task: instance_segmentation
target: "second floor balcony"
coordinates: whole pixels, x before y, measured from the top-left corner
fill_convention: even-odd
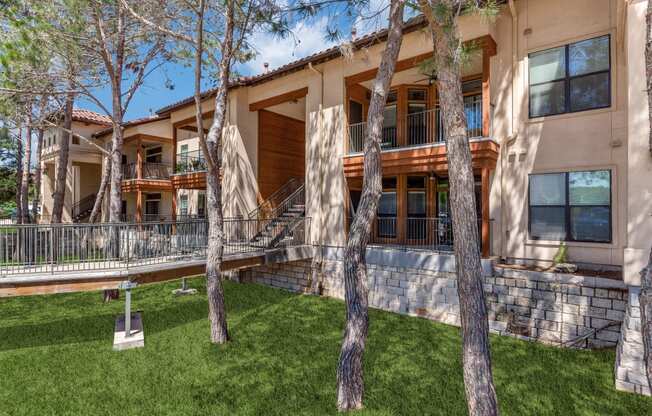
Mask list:
[[[175,174],[180,174],[198,172],[206,172],[206,161],[201,150],[191,151],[181,152],[176,155],[176,161]]]
[[[168,164],[162,163],[144,162],[139,165],[136,161],[136,163],[130,163],[123,165],[123,180],[145,179],[154,180],[169,180],[172,172],[172,166]]]
[[[386,112],[382,131],[381,144],[382,150],[405,148],[445,142],[440,109],[437,107],[422,111],[409,113],[398,119],[395,112]],[[464,98],[465,111],[467,122],[467,133],[469,138],[479,138],[483,136],[482,102],[481,95],[471,95]],[[364,149],[364,142],[367,131],[367,122],[349,124],[348,154],[361,153]]]

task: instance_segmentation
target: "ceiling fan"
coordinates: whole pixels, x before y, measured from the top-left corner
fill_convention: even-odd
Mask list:
[[[435,71],[433,70],[430,74],[426,74],[422,73],[422,75],[427,75],[426,78],[423,78],[416,81],[414,82],[420,83],[418,82],[428,81],[428,85],[430,86],[434,85],[433,84],[437,79],[437,77]]]

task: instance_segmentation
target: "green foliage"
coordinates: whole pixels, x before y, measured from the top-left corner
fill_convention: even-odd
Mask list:
[[[568,248],[565,242],[562,242],[559,247],[557,252],[553,258],[553,264],[555,265],[565,263],[567,263],[568,257]]]

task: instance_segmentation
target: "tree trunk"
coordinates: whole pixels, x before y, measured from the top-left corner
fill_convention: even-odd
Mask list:
[[[337,405],[340,412],[362,408],[364,395],[363,359],[369,323],[368,314],[368,288],[366,262],[366,249],[382,190],[381,142],[383,119],[383,112],[402,41],[402,33],[404,0],[392,0],[390,7],[388,39],[374,83],[368,113],[367,132],[364,145],[364,170],[362,194],[358,210],[351,226],[344,255],[344,271],[346,314],[346,323],[337,371]]]
[[[32,132],[31,107],[29,110],[28,120],[24,142],[23,162],[22,175],[20,186],[22,223],[25,224],[30,223],[29,196],[29,188],[31,168],[31,160]]]
[[[639,298],[640,310],[641,310],[642,334],[644,350],[644,360],[646,367],[646,372],[649,386],[652,388],[652,251],[651,249],[648,265],[641,271],[641,290]]]
[[[42,148],[43,144],[44,132],[43,128],[39,128],[37,134],[36,162],[36,165],[34,181],[34,189],[35,187],[34,197],[32,205],[32,215],[35,222],[38,218],[39,212],[41,192],[42,168]]]
[[[106,157],[105,160],[103,172],[100,185],[98,191],[94,205],[88,220],[88,223],[91,224],[95,223],[101,212],[104,199],[108,190],[108,186],[110,181],[112,169],[112,161],[111,157]]]
[[[16,192],[15,196],[16,204],[16,220],[17,224],[22,224],[23,217],[22,208],[22,195],[21,195],[23,171],[23,148],[22,129],[23,128],[19,127],[18,132],[18,138],[16,148]]]
[[[64,113],[64,127],[67,131],[62,130],[59,139],[59,157],[56,165],[55,182],[55,188],[53,196],[53,205],[51,222],[57,224],[62,222],[63,208],[64,208],[66,187],[66,179],[68,171],[69,148],[72,135],[67,132],[72,130],[72,117],[74,98],[74,94],[67,94],[66,99]]]
[[[234,1],[227,1],[226,29],[221,49],[221,61],[219,71],[219,89],[215,99],[215,105],[214,118],[208,133],[204,147],[209,160],[207,164],[207,184],[206,195],[207,199],[208,231],[207,264],[206,268],[207,292],[209,307],[209,317],[211,332],[211,342],[215,344],[222,344],[229,341],[224,294],[222,282],[221,267],[223,256],[224,225],[222,208],[222,184],[220,176],[222,161],[222,151],[223,131],[225,127],[230,69],[232,54],[234,26]],[[201,65],[196,63],[195,82],[195,100],[198,132],[202,130],[201,97],[198,93],[200,86],[200,75]],[[203,43],[201,22],[198,26],[199,44]],[[201,58],[201,49],[199,55],[199,63]]]
[[[450,192],[450,201],[460,309],[463,351],[463,371],[468,411],[470,415],[498,415],[498,407],[492,372],[488,335],[489,331],[488,318],[483,287],[472,161],[468,138],[461,83],[460,43],[456,19],[459,12],[458,1],[435,0],[429,5],[425,0],[421,0],[421,7],[430,24],[433,41],[438,93],[446,142]],[[432,13],[437,9],[437,17]]]

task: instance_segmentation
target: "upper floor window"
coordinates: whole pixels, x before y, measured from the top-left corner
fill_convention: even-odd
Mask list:
[[[146,149],[146,162],[149,163],[161,163],[162,161],[162,149],[161,145],[156,147]]]
[[[559,240],[592,242],[610,242],[612,238],[611,225],[611,172],[607,170],[541,174],[529,175],[529,230],[531,239]]]
[[[529,54],[529,114],[531,118],[566,113],[609,107],[611,103],[610,63],[610,35],[603,36]]]

